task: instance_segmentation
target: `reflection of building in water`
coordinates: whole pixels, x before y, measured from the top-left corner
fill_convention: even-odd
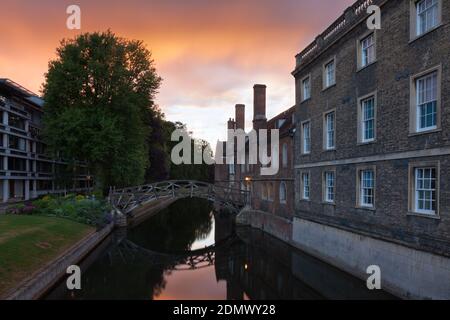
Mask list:
[[[233,300],[242,300],[247,297],[253,300],[278,299],[295,299],[299,300],[316,299],[391,299],[391,296],[381,291],[370,291],[366,288],[365,283],[335,268],[297,250],[274,238],[257,230],[243,229],[238,229],[238,234],[242,242],[232,247],[220,249],[216,253],[216,273],[218,280],[227,280],[227,298]]]

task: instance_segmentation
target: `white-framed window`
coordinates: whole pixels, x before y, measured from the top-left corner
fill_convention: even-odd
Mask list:
[[[422,77],[416,79],[415,83],[416,89],[416,131],[419,132],[425,131],[432,130],[437,128],[438,96],[438,73],[439,72],[435,71]]]
[[[325,114],[324,129],[324,138],[325,136],[324,146],[326,150],[331,150],[335,148],[335,112],[332,112]]]
[[[361,133],[360,131],[361,142],[370,142],[375,140],[375,98],[376,97],[372,96],[361,101],[361,118],[360,116],[361,122],[360,126]]]
[[[359,187],[360,187],[359,198],[360,196],[359,202],[360,206],[365,207],[373,208],[375,204],[375,172],[371,168],[366,170],[361,170],[359,178],[360,178]]]
[[[324,173],[324,201],[330,203],[334,203],[335,199],[335,172],[333,171],[328,171]]]
[[[311,77],[309,76],[302,80],[302,102],[311,98]]]
[[[302,199],[305,200],[309,200],[310,198],[310,174],[306,172],[305,171],[302,175],[301,180],[302,178]]]
[[[302,153],[305,154],[309,154],[311,151],[311,133],[310,122],[308,121],[309,122],[304,122],[302,125]]]
[[[425,167],[423,168],[415,168],[414,171],[414,211],[418,213],[434,215],[436,214],[437,202],[437,181],[436,168],[432,167]]]
[[[324,84],[324,88],[327,88],[335,84],[335,61],[333,58],[333,60],[327,63],[324,68],[324,75],[325,79]]]
[[[287,168],[288,166],[288,147],[286,143],[284,143],[282,147],[282,166],[283,168]]]
[[[423,34],[436,27],[439,23],[439,0],[421,0],[416,2],[415,7],[416,5],[416,36],[419,36]]]
[[[361,67],[364,67],[374,62],[376,57],[375,56],[375,40],[374,33],[373,33],[368,36],[360,41],[360,52],[361,56],[360,59]]]
[[[287,187],[285,182],[281,182],[280,184],[279,191],[279,199],[280,203],[285,204],[287,203]]]

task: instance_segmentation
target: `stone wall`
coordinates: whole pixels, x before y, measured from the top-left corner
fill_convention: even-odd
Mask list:
[[[277,238],[286,242],[291,242],[292,236],[292,221],[288,219],[262,211],[253,210],[249,208],[244,208],[239,214],[236,219],[237,224],[242,225],[246,225],[263,231]]]
[[[299,248],[337,267],[366,280],[369,276],[366,272],[368,266],[377,265],[381,270],[381,281],[382,289],[405,298],[440,299],[450,299],[450,259],[425,252],[412,249],[389,242],[361,235],[298,218],[294,218],[293,227],[293,243]]]

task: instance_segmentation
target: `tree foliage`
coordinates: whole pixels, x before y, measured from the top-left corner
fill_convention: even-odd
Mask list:
[[[151,54],[140,41],[131,41],[120,38],[108,31],[101,33],[85,33],[73,39],[63,40],[57,51],[57,58],[49,63],[49,68],[43,88],[45,102],[44,125],[43,136],[52,153],[58,152],[68,159],[87,160],[98,186],[106,190],[110,186],[125,186],[143,183],[145,179],[145,172],[149,165],[149,140],[152,134],[151,126],[160,115],[156,109],[154,99],[162,79],[157,74]]]

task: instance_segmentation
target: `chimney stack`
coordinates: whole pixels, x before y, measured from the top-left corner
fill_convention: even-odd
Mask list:
[[[245,131],[245,105],[241,104],[237,104],[235,107],[236,128],[236,130],[241,129]]]
[[[256,84],[254,87],[254,111],[253,128],[256,130],[263,129],[267,129],[266,108],[266,85]]]
[[[228,130],[235,130],[235,123],[234,119],[231,119],[231,117],[228,121]]]

